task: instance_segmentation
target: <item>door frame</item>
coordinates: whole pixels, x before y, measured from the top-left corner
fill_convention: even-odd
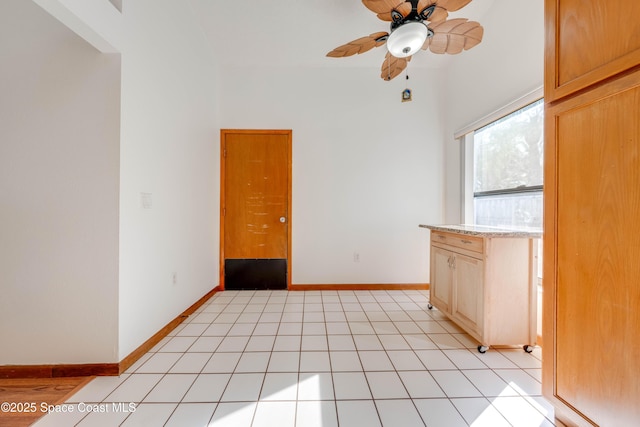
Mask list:
[[[226,180],[226,159],[225,152],[226,134],[232,134],[287,135],[287,177],[288,181],[287,218],[286,226],[287,230],[287,290],[291,289],[291,273],[292,267],[291,259],[292,249],[291,244],[292,240],[291,236],[292,226],[292,155],[292,130],[281,129],[277,130],[263,129],[220,129],[220,224],[219,241],[220,245],[219,254],[219,283],[220,289],[225,290],[225,283],[224,279],[225,275],[224,267],[225,253],[224,247],[225,237],[225,218],[226,196],[225,192]]]

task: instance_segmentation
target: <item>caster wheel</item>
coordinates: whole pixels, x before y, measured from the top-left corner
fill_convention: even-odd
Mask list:
[[[483,355],[487,351],[489,347],[487,346],[479,345],[477,348],[478,352],[482,353]]]
[[[429,310],[433,309],[433,306],[430,302],[429,304],[428,302],[427,307]]]
[[[523,348],[526,353],[532,353],[532,352],[534,349],[534,347],[530,345],[527,345],[523,346]]]

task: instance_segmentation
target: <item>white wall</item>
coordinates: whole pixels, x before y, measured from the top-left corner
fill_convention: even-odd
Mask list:
[[[21,0],[4,0],[0,5],[1,92],[0,197],[0,280],[4,294],[0,301],[0,364],[118,362],[218,283],[219,128],[293,128],[293,284],[388,283],[423,283],[428,281],[427,233],[416,224],[459,221],[459,152],[452,132],[542,84],[542,0],[497,0],[483,21],[487,29],[482,45],[453,58],[449,70],[410,70],[414,102],[400,103],[404,80],[381,82],[377,68],[217,68],[190,8],[170,0],[139,0],[123,3],[122,82],[120,86],[120,56],[100,54],[32,3]],[[152,209],[141,208],[140,193],[151,193]]]
[[[455,131],[491,113],[543,85],[544,31],[543,0],[494,0],[493,5],[480,20],[485,28],[484,38],[481,44],[468,51],[453,57],[447,70],[446,89],[445,171],[446,175],[445,195],[445,220],[449,223],[460,223],[460,144],[452,138]]]
[[[96,363],[117,361],[118,201],[120,86],[120,56],[101,54],[31,1],[3,0],[0,6],[0,184],[0,364]]]
[[[433,70],[411,70],[409,86],[413,89],[414,101],[401,103],[401,92],[405,87],[404,74],[391,82],[381,81],[379,69],[303,67],[288,68],[266,67],[240,68],[229,67],[222,70],[220,124],[222,128],[293,129],[292,284],[405,283],[428,283],[428,233],[417,224],[441,222],[443,213],[443,134],[441,108],[441,73]],[[354,252],[360,253],[360,262],[354,262]]]
[[[210,290],[218,285],[219,169],[219,126],[217,120],[217,73],[214,62],[207,54],[206,41],[187,3],[165,0],[136,0],[123,3],[124,33],[122,51],[122,105],[120,207],[119,358],[123,358]],[[141,209],[140,193],[151,193],[152,209]],[[173,283],[173,272],[177,273],[177,284]]]

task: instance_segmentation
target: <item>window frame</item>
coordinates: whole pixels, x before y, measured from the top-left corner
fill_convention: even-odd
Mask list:
[[[478,193],[482,196],[489,196],[505,194],[514,194],[532,192],[542,192],[544,198],[544,190],[543,185],[480,192],[474,192],[474,135],[476,131],[517,111],[543,98],[544,91],[542,86],[508,104],[502,108],[474,122],[455,132],[454,137],[460,144],[460,215],[462,224],[475,224],[475,216],[474,199]],[[543,245],[535,243],[536,248],[538,267],[538,285],[541,286],[542,274],[542,249]]]
[[[543,192],[543,185],[520,187],[512,189],[493,190],[480,192],[474,192],[473,180],[474,176],[474,136],[475,132],[521,109],[542,99],[544,94],[543,87],[539,87],[509,103],[503,107],[465,126],[454,133],[454,137],[460,144],[460,164],[461,168],[460,187],[461,201],[460,206],[460,217],[463,224],[475,224],[474,197],[482,197],[533,192]]]

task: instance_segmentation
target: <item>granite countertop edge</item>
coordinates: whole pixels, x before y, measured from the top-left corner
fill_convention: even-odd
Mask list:
[[[419,224],[419,227],[429,229],[435,231],[449,232],[475,236],[488,237],[527,238],[542,238],[542,229],[512,229],[496,227],[472,225],[467,224],[449,225],[435,225]]]

